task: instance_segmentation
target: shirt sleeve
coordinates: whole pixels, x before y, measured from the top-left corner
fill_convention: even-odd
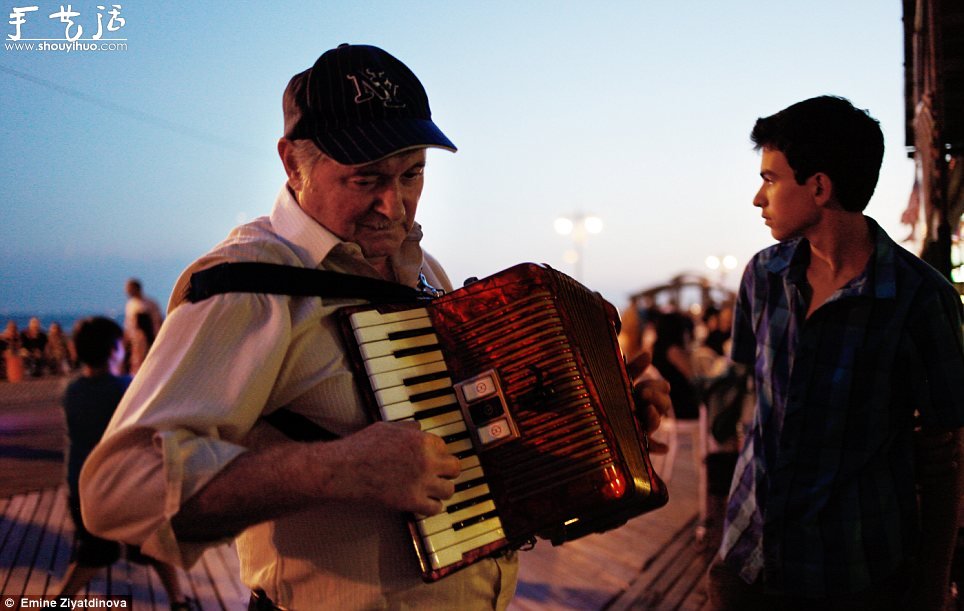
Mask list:
[[[964,427],[964,344],[962,334],[961,301],[954,290],[931,292],[923,301],[912,323],[911,330],[919,375],[913,375],[919,382],[915,392],[915,400],[925,426],[944,429],[954,429]]]
[[[754,275],[753,270],[755,259],[745,269],[734,308],[731,348],[731,358],[735,363],[753,366],[756,356],[756,340],[753,319],[753,311]]]
[[[291,338],[290,315],[285,297],[240,293],[217,296],[199,303],[179,305],[168,317],[149,355],[120,404],[103,439],[85,463],[80,480],[83,519],[91,531],[104,537],[141,545],[144,552],[172,564],[191,566],[207,545],[179,543],[169,523],[182,504],[245,450],[243,440],[266,406]]]

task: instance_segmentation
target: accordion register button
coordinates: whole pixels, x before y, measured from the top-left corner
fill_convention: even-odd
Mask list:
[[[511,431],[506,419],[501,419],[490,423],[478,429],[479,439],[483,445],[487,444],[510,435]]]
[[[469,411],[471,419],[476,426],[480,426],[501,416],[504,416],[504,408],[498,396],[492,398],[474,403],[469,406]]]
[[[469,384],[465,384],[462,388],[464,396],[467,402],[471,402],[488,396],[495,392],[496,388],[492,378],[488,376],[480,378]]]

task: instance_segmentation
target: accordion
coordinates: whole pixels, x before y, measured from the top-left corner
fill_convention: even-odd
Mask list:
[[[440,435],[462,464],[455,495],[445,502],[445,511],[435,516],[410,516],[410,530],[424,581],[435,581],[482,558],[534,543],[536,537],[558,544],[592,533],[606,531],[668,502],[667,488],[655,473],[647,453],[647,438],[635,419],[631,387],[616,339],[617,312],[606,300],[559,271],[533,264],[520,264],[428,302],[355,306],[341,310],[344,336],[373,418],[389,421],[415,419],[424,431]]]

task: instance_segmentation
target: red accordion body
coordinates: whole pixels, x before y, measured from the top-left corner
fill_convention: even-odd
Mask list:
[[[646,437],[636,422],[630,384],[616,340],[615,309],[600,296],[555,269],[523,263],[426,303],[351,307],[343,310],[347,341],[374,417],[387,420],[416,419],[424,430],[441,435],[463,466],[454,497],[446,502],[446,511],[433,517],[412,516],[411,529],[424,580],[434,581],[481,558],[543,538],[558,544],[595,532],[610,530],[631,518],[666,504],[669,495],[648,458]]]

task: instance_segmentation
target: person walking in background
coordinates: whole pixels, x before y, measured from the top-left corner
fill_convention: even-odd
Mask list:
[[[78,480],[82,465],[103,434],[120,400],[130,383],[131,377],[121,375],[124,357],[123,331],[114,321],[100,316],[80,320],[74,327],[73,340],[81,369],[81,376],[68,385],[63,400],[66,418],[68,443],[67,464],[68,505],[75,527],[75,543],[72,560],[66,572],[59,592],[59,596],[70,596],[77,592],[102,568],[113,564],[120,556],[121,544],[94,536],[87,530],[82,521]],[[156,571],[168,596],[172,611],[190,611],[193,607],[192,600],[184,596],[175,567],[144,555],[136,547],[128,546],[125,553],[129,561],[152,566]]]
[[[941,609],[948,590],[948,576],[962,492],[960,459],[964,418],[964,350],[962,346],[960,297],[946,279],[917,257],[898,246],[864,211],[875,188],[885,145],[878,122],[843,98],[825,96],[805,100],[756,122],[751,137],[761,155],[762,184],[753,201],[778,243],[756,254],[745,269],[735,308],[732,359],[749,367],[755,377],[756,413],[732,480],[720,553],[708,571],[712,609],[862,609]]]
[[[144,295],[141,282],[135,278],[131,278],[126,282],[125,291],[128,297],[125,307],[124,327],[125,341],[127,352],[126,370],[133,375],[138,371],[160,329],[163,319],[160,309],[156,301]]]

